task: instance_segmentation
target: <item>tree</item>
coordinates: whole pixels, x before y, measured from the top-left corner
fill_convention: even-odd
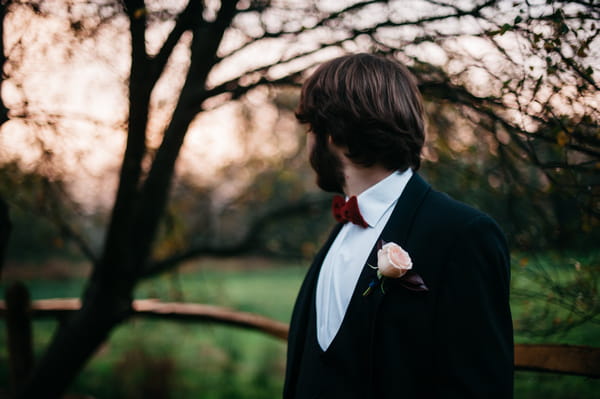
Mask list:
[[[11,227],[11,224],[9,216],[8,207],[4,200],[0,196],[0,273],[4,262],[5,249],[7,245]]]
[[[4,38],[4,22],[6,15],[7,8],[6,4],[7,2],[3,1],[0,5],[0,37]],[[0,97],[0,126],[8,120],[8,110],[3,100]],[[0,66],[4,71],[4,66],[6,62],[6,57],[4,49],[4,43],[0,41]],[[4,80],[4,73],[0,78],[0,90],[2,90],[2,83]]]
[[[128,113],[125,125],[126,141],[116,194],[100,253],[96,254],[75,231],[65,225],[94,266],[84,294],[82,309],[60,327],[20,397],[58,397],[111,330],[130,315],[133,289],[142,278],[150,277],[176,266],[180,261],[204,254],[236,254],[248,250],[253,236],[265,226],[264,222],[280,215],[288,208],[307,209],[318,200],[310,198],[259,213],[239,241],[226,245],[212,243],[181,249],[155,260],[152,252],[166,207],[176,163],[189,127],[199,114],[232,100],[239,99],[260,86],[299,85],[303,71],[324,60],[347,51],[369,51],[403,60],[411,68],[427,101],[451,105],[472,126],[447,140],[472,142],[479,152],[497,154],[497,168],[488,173],[504,182],[539,191],[558,190],[577,199],[585,230],[595,231],[600,213],[599,185],[597,169],[600,160],[597,59],[600,7],[592,0],[534,2],[482,0],[467,4],[451,1],[425,0],[410,9],[401,1],[356,1],[340,7],[324,1],[286,2],[256,0],[192,1],[176,4],[140,0],[67,2],[62,6],[41,1],[4,2],[2,10],[10,20],[12,14],[67,17],[72,38],[98,37],[104,26],[116,27],[128,40],[130,64],[127,80]],[[170,65],[177,47],[182,45],[189,54],[189,64],[181,68],[183,77],[165,124],[158,129],[160,140],[155,149],[148,143],[154,114],[159,112],[153,102],[160,79],[174,66]],[[4,70],[16,91],[20,90],[19,50],[27,41],[12,38],[12,51],[3,50],[7,60]],[[8,105],[10,118],[27,120],[35,117],[25,95]],[[162,28],[168,32],[158,44],[148,36]],[[457,147],[454,153],[463,156],[466,149]],[[428,147],[430,155],[438,150]]]

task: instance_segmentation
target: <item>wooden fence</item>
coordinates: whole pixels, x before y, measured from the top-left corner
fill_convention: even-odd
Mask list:
[[[23,375],[31,365],[31,342],[27,343],[31,335],[31,318],[62,318],[79,309],[81,304],[79,299],[72,298],[39,300],[31,302],[17,290],[13,293],[16,299],[5,302],[0,300],[0,316],[7,319],[12,374],[14,379],[13,383],[18,385]],[[133,317],[159,318],[165,320],[204,322],[220,323],[247,329],[257,330],[283,340],[287,339],[288,325],[259,315],[211,305],[188,303],[167,303],[156,300],[134,300],[133,305]],[[576,375],[600,379],[600,348],[568,345],[536,344],[516,344],[515,349],[515,370],[527,370]]]

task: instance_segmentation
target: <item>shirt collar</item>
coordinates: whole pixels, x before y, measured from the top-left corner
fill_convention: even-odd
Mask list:
[[[361,193],[357,196],[360,212],[364,219],[370,227],[376,226],[381,218],[388,209],[395,204],[397,200],[400,196],[413,173],[412,168],[408,168],[403,172],[399,171],[395,171],[385,178]]]

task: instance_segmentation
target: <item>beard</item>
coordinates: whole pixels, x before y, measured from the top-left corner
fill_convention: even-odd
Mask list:
[[[345,177],[343,171],[343,167],[341,159],[328,147],[326,137],[321,138],[317,137],[310,152],[309,160],[312,167],[316,174],[316,183],[323,191],[344,194],[343,188],[345,184]]]

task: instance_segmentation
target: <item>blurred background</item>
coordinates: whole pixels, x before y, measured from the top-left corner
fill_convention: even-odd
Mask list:
[[[20,386],[25,397],[162,398],[280,398],[285,368],[285,341],[260,332],[213,323],[132,316],[132,299],[215,305],[257,314],[286,324],[305,271],[334,223],[329,214],[330,196],[319,192],[306,160],[305,131],[293,118],[301,83],[319,63],[350,52],[371,52],[398,59],[411,69],[425,98],[427,117],[427,139],[420,173],[437,189],[493,215],[506,233],[512,253],[512,304],[516,344],[566,344],[600,348],[600,91],[600,4],[596,1],[409,0],[385,1],[251,0],[227,1],[113,0],[1,1],[0,197],[7,205],[9,220],[0,214],[1,295],[19,291],[24,309],[28,300],[80,298],[84,306],[77,312],[34,313],[31,330],[18,330],[16,337],[31,337],[32,349],[9,362],[10,331],[4,306],[0,320],[0,392],[8,394]],[[593,398],[600,392],[600,381],[589,377],[518,370],[515,381],[515,398]]]

